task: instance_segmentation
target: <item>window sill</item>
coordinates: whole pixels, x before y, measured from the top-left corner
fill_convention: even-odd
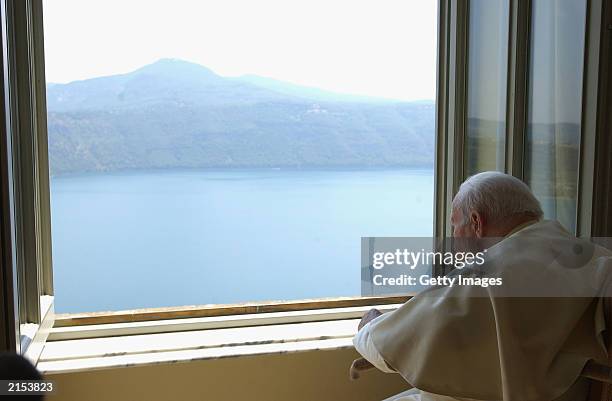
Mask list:
[[[365,312],[374,307],[384,311],[395,309],[402,304],[387,304],[381,305],[335,308],[249,314],[192,318],[179,318],[138,322],[132,322],[53,327],[49,335],[49,341],[72,340],[79,339],[109,337],[176,332],[259,326],[341,320],[360,318]]]
[[[164,321],[177,319],[265,314],[275,312],[287,312],[292,311],[303,312],[318,309],[338,309],[354,307],[359,307],[405,303],[409,299],[410,295],[398,296],[347,297],[333,298],[309,299],[293,301],[275,301],[238,304],[210,305],[200,305],[176,307],[152,308],[105,312],[55,314],[55,327],[64,327],[124,323]]]
[[[371,307],[361,307],[338,310],[319,310],[222,317],[217,318],[216,327],[210,319],[204,322],[194,322],[195,327],[208,323],[208,328],[191,330],[174,331],[170,321],[169,332],[135,334],[135,325],[152,322],[131,323],[132,327],[122,335],[66,339],[66,328],[54,328],[39,360],[38,367],[44,374],[56,374],[133,366],[138,366],[246,356],[352,348],[352,338],[356,332],[360,316]],[[391,310],[399,305],[383,305],[380,310]],[[108,334],[121,328],[99,328]],[[159,330],[163,327],[162,322],[154,322]],[[90,337],[96,329],[91,326],[88,330]],[[238,323],[243,326],[231,326],[231,323]],[[267,318],[268,324],[261,324]],[[328,316],[321,316],[325,311]]]

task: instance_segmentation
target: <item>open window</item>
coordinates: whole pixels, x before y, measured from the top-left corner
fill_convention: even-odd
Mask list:
[[[59,321],[66,322],[93,318],[91,312],[118,311],[156,308],[185,313],[184,305],[212,305],[216,311],[252,310],[247,304],[270,310],[397,302],[396,298],[367,300],[361,297],[360,237],[370,236],[433,236],[437,1],[367,3],[318,1],[314,2],[181,1],[171,6],[153,2],[68,2],[52,0],[44,3],[49,158],[55,306]]]
[[[407,297],[364,297],[360,296],[360,236],[433,235],[437,13],[437,1],[429,0],[417,5],[397,1],[382,4],[320,3],[241,2],[245,12],[238,15],[230,2],[187,2],[175,7],[147,2],[147,16],[135,3],[74,3],[6,0],[3,4],[7,141],[4,154],[6,201],[6,259],[12,266],[18,333],[47,333],[39,328],[213,316],[356,307],[403,302]],[[158,30],[171,19],[176,29]],[[181,59],[178,43],[188,47]],[[135,19],[142,28],[134,33]]]

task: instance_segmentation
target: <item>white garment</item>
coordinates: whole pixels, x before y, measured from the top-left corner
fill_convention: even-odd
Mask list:
[[[375,347],[370,335],[369,328],[372,322],[376,320],[376,318],[369,322],[357,333],[353,339],[353,343],[357,352],[363,356],[367,360],[378,369],[386,373],[395,373],[395,371],[389,367]],[[445,396],[428,393],[414,388],[391,397],[383,401],[458,401],[457,399]]]
[[[541,384],[565,385],[570,380],[576,380],[555,401],[571,401],[586,400],[589,388],[589,380],[575,376],[575,367],[583,362],[574,356],[604,359],[605,349],[597,340],[604,325],[601,309],[583,311],[584,307],[590,303],[596,289],[609,282],[608,273],[612,271],[612,261],[610,252],[597,246],[589,252],[589,247],[584,248],[569,245],[583,245],[579,241],[562,229],[558,223],[543,221],[526,227],[522,226],[506,237],[509,242],[502,241],[496,246],[489,249],[489,256],[494,260],[504,260],[504,253],[512,255],[516,252],[523,250],[529,257],[521,256],[534,265],[540,266],[537,279],[532,282],[523,282],[524,278],[532,278],[527,265],[507,265],[513,268],[512,275],[504,271],[504,280],[511,280],[511,289],[527,287],[532,291],[524,294],[540,293],[549,287],[558,291],[562,289],[568,294],[559,298],[558,292],[550,292],[554,299],[567,307],[567,314],[582,319],[592,319],[593,323],[584,327],[573,324],[573,320],[566,324],[563,319],[557,319],[564,314],[551,315],[551,321],[561,328],[560,332],[572,336],[574,349],[557,353],[557,360],[561,357],[565,358],[557,371],[563,373],[553,377],[556,381]],[[374,336],[378,338],[377,344],[405,353],[418,330],[412,332],[408,331],[403,336],[401,330],[412,327],[418,319],[408,319],[410,311],[424,316],[435,308],[427,308],[429,299],[417,296],[395,312],[378,317],[367,324],[357,333],[353,340],[356,350],[367,360],[382,372],[394,372],[374,343]],[[497,379],[495,374],[488,375],[483,363],[473,363],[465,358],[467,351],[452,355],[451,361],[462,376],[476,389],[473,378],[489,383]],[[547,335],[559,340],[555,336],[555,331],[547,331],[549,325],[539,324],[537,332],[540,337],[531,335],[534,331],[532,326],[527,330],[520,331],[518,326],[513,328],[519,331],[492,332],[498,336],[503,335],[506,345],[515,343],[514,337],[519,336],[527,341],[538,340],[544,348],[549,346],[541,337]],[[413,389],[390,398],[384,401],[454,401],[458,399]],[[494,306],[506,313],[505,320],[500,320],[512,329],[508,319],[514,317],[529,304],[518,302],[512,303],[503,297],[489,298],[497,302]],[[524,395],[516,383],[539,384],[530,382],[527,377],[502,375],[507,381],[505,390],[510,392],[507,399],[522,400],[518,395]],[[441,300],[455,300],[455,298],[442,299],[434,304],[454,308],[477,307],[481,304],[466,301],[449,302],[443,303]],[[544,307],[559,307],[557,303],[547,301],[547,296],[533,301],[534,310],[541,312]],[[429,371],[425,374],[421,371],[417,379],[430,385],[439,379],[432,379],[432,368],[428,365]],[[498,354],[494,345],[485,342],[491,352],[479,355],[481,359],[487,355],[492,362]],[[396,367],[415,373],[403,359],[389,360],[393,365],[405,363]],[[442,332],[435,332],[436,338],[450,350],[454,345],[444,341],[445,337]],[[461,329],[463,322],[455,316],[450,316],[449,321],[454,324],[453,329]],[[436,363],[449,363],[443,354],[439,354]],[[459,388],[456,378],[447,374],[445,379],[453,381],[455,388]],[[554,385],[541,389],[544,394],[554,392]],[[523,364],[518,366],[528,366],[528,356],[517,359]],[[478,323],[479,315],[475,313],[465,315]],[[493,268],[501,269],[505,264],[491,264]],[[546,278],[547,286],[541,287],[542,277]],[[466,366],[479,369],[475,377],[474,369],[465,369]],[[531,240],[535,244],[533,247],[526,246]],[[445,319],[444,315],[438,315],[438,320]],[[571,252],[564,253],[565,245]],[[536,354],[541,359],[545,352]],[[496,293],[503,294],[501,286]],[[588,258],[582,261],[582,254]],[[514,366],[506,364],[505,369]],[[490,256],[494,252],[496,259]],[[415,356],[413,360],[420,360]],[[416,352],[425,352],[421,349]],[[447,293],[452,291],[444,289]],[[525,387],[531,389],[536,387]]]
[[[386,373],[397,373],[391,369],[377,350],[371,338],[371,334],[369,330],[371,325],[377,318],[369,322],[357,333],[353,339],[353,343],[358,353],[378,369]],[[414,388],[388,398],[382,401],[477,401],[463,398],[459,399],[447,396],[430,393]],[[584,400],[590,385],[587,379],[577,381],[568,392],[554,401],[579,401]]]
[[[360,354],[380,371],[387,373],[395,373],[395,370],[390,369],[380,354],[376,349],[372,341],[369,330],[372,322],[376,320],[376,318],[369,322],[360,330],[358,332],[353,339],[353,343],[356,350]]]

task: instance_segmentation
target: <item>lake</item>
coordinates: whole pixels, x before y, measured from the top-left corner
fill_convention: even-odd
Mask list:
[[[398,169],[346,170],[182,170],[72,175],[51,178],[51,197],[55,308],[58,313],[132,309],[137,308],[252,301],[281,300],[360,295],[360,237],[365,236],[431,236],[433,229],[433,198],[434,176],[431,170]]]

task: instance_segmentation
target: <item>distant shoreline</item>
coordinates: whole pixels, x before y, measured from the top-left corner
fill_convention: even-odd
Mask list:
[[[208,167],[186,168],[181,167],[129,169],[102,171],[89,171],[53,174],[49,177],[52,179],[75,178],[90,176],[110,176],[114,175],[119,176],[143,174],[177,173],[218,172],[271,172],[275,171],[282,172],[347,172],[370,171],[412,171],[433,172],[435,166],[430,166],[330,166],[294,167]]]

